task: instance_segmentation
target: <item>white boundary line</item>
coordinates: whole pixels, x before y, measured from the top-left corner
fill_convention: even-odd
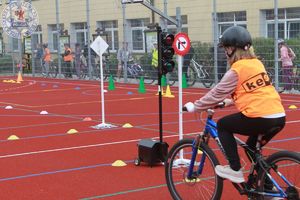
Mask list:
[[[63,151],[79,149],[90,148],[104,146],[120,144],[130,143],[139,141],[142,139],[136,139],[132,140],[127,140],[114,142],[106,143],[101,143],[88,145],[69,147],[65,148],[61,148],[45,150],[29,152],[15,154],[11,154],[0,156],[0,159],[4,158],[17,157],[21,156],[39,154],[46,153]],[[177,133],[176,135],[171,135],[163,137],[165,138],[178,137]],[[191,133],[185,135],[192,135],[200,133],[198,132],[194,132],[196,133]],[[156,139],[159,137],[156,137],[152,139]]]

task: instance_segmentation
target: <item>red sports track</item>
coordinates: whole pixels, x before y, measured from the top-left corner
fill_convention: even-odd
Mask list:
[[[0,182],[1,188],[0,199],[9,200],[35,200],[116,199],[138,199],[149,200],[155,199],[162,200],[171,199],[165,182],[163,166],[150,167],[144,164],[136,167],[133,162],[137,155],[137,144],[140,139],[155,138],[159,137],[158,103],[157,86],[146,86],[146,94],[138,94],[138,84],[122,84],[116,83],[116,90],[105,92],[105,119],[107,123],[117,125],[117,128],[101,130],[92,129],[91,126],[101,123],[101,114],[100,89],[99,82],[58,80],[26,77],[21,84],[3,82],[3,80],[14,79],[16,77],[2,77],[0,85],[0,124],[0,165],[1,169]],[[284,149],[300,151],[299,143],[300,139],[299,133],[300,115],[299,109],[289,109],[290,104],[300,108],[300,99],[298,95],[288,95],[282,94],[282,98],[287,114],[287,124],[284,130],[265,147],[265,154]],[[171,87],[171,91],[175,98],[163,98],[163,121],[164,139],[171,147],[178,139],[178,91],[176,87]],[[191,134],[202,131],[203,126],[194,114],[184,114],[184,134]],[[183,89],[183,102],[192,101],[203,95],[207,90],[195,88]],[[240,196],[229,182],[225,180],[225,186],[222,199],[247,199]],[[234,112],[234,108],[226,108],[216,112],[215,118]],[[121,167],[113,167],[112,163],[118,160],[124,161],[128,165]],[[215,150],[221,162],[224,163],[224,159],[218,150]],[[122,128],[125,123],[131,124],[133,128]],[[79,132],[71,134],[67,133],[71,128]],[[14,135],[20,139],[14,140],[7,139]],[[86,117],[91,117],[92,121],[83,121]],[[49,114],[42,115],[40,111],[47,111]],[[7,105],[13,109],[5,109]]]

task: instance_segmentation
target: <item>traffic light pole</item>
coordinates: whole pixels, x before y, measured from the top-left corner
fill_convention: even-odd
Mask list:
[[[162,30],[160,26],[157,26],[157,33],[158,51],[158,84],[159,108],[159,130],[160,142],[164,141],[162,137],[163,131],[162,125],[163,127],[162,120],[162,87],[161,83],[162,73],[162,53],[161,49],[162,43],[162,34],[161,36]]]

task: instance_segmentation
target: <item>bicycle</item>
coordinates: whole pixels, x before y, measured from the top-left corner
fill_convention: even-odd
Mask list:
[[[56,78],[58,73],[58,67],[53,63],[55,62],[51,61],[49,63],[49,70],[48,74],[44,73],[42,73],[43,77],[47,77]],[[45,63],[43,60],[43,65],[44,67]]]
[[[108,58],[104,58],[106,59],[103,59],[103,80],[107,80],[110,76],[114,74],[113,71],[115,70],[111,69],[111,68],[109,64]],[[101,76],[100,71],[100,62],[99,60],[96,64],[95,68],[93,68],[93,72],[92,74],[94,78],[94,79],[98,79],[102,78],[99,76]],[[115,80],[115,78],[113,75],[113,80]]]
[[[197,80],[201,82],[206,88],[210,88],[213,84],[214,82],[214,78],[212,77],[213,73],[213,68],[203,67],[205,66],[201,65],[198,63],[193,59],[191,59],[191,63],[187,70],[186,78],[188,87],[189,86],[193,86]],[[178,75],[177,70],[174,70],[169,81],[170,86],[174,85],[177,79]]]
[[[223,187],[223,179],[216,174],[214,168],[219,162],[215,154],[209,145],[210,137],[214,139],[224,155],[223,148],[219,140],[217,131],[216,122],[213,121],[214,109],[207,109],[208,114],[203,133],[199,134],[193,139],[183,139],[176,143],[171,149],[165,162],[165,172],[167,185],[170,193],[173,199],[211,199],[216,200],[221,198]],[[241,195],[247,195],[249,199],[257,199],[261,200],[265,197],[273,197],[284,198],[290,200],[299,200],[300,182],[300,174],[298,173],[300,169],[300,154],[295,152],[287,151],[280,151],[270,155],[266,159],[262,154],[261,142],[262,134],[258,138],[256,149],[252,150],[249,146],[237,137],[235,137],[238,144],[248,153],[255,156],[256,162],[251,161],[251,166],[247,181],[240,184],[232,183]]]
[[[49,66],[49,70],[48,74],[44,73],[42,74],[44,78],[45,77],[48,78],[48,77],[52,78],[56,78],[59,73],[59,69],[57,65],[52,61],[50,61]],[[67,74],[62,72],[61,74],[66,78],[73,78],[71,77],[67,76]],[[62,68],[62,71],[64,71],[64,68]],[[72,69],[71,72],[72,73],[74,73]],[[45,64],[44,62],[43,65]]]
[[[296,64],[293,69],[293,75],[292,77],[293,87],[295,90],[299,90],[300,92],[300,64]]]
[[[84,55],[83,56],[83,52],[80,56],[79,74],[77,75],[79,79],[85,79],[88,74],[88,68],[87,61]]]
[[[300,71],[300,64],[295,64],[293,68],[292,69],[292,76],[290,77],[292,86],[296,90],[300,90],[300,77],[299,79]],[[281,88],[285,84],[283,80],[284,80],[284,75],[283,70],[281,67],[278,71],[278,77],[279,85]],[[270,78],[273,85],[275,84],[275,69],[273,68],[267,68],[267,73]]]
[[[132,59],[127,64],[127,77],[133,79],[137,82],[139,81],[139,78],[143,77],[144,79],[144,83],[147,84],[151,84],[156,80],[154,75],[151,70],[147,70],[143,69],[141,65],[140,64],[136,62]],[[123,64],[122,68],[125,69],[125,64]]]

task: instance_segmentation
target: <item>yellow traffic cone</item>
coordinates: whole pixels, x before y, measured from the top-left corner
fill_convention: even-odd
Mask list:
[[[175,96],[171,94],[170,86],[168,84],[167,86],[166,92],[164,96],[165,97],[170,98],[174,98]]]
[[[19,83],[23,81],[21,71],[19,71],[17,79],[17,83]]]

